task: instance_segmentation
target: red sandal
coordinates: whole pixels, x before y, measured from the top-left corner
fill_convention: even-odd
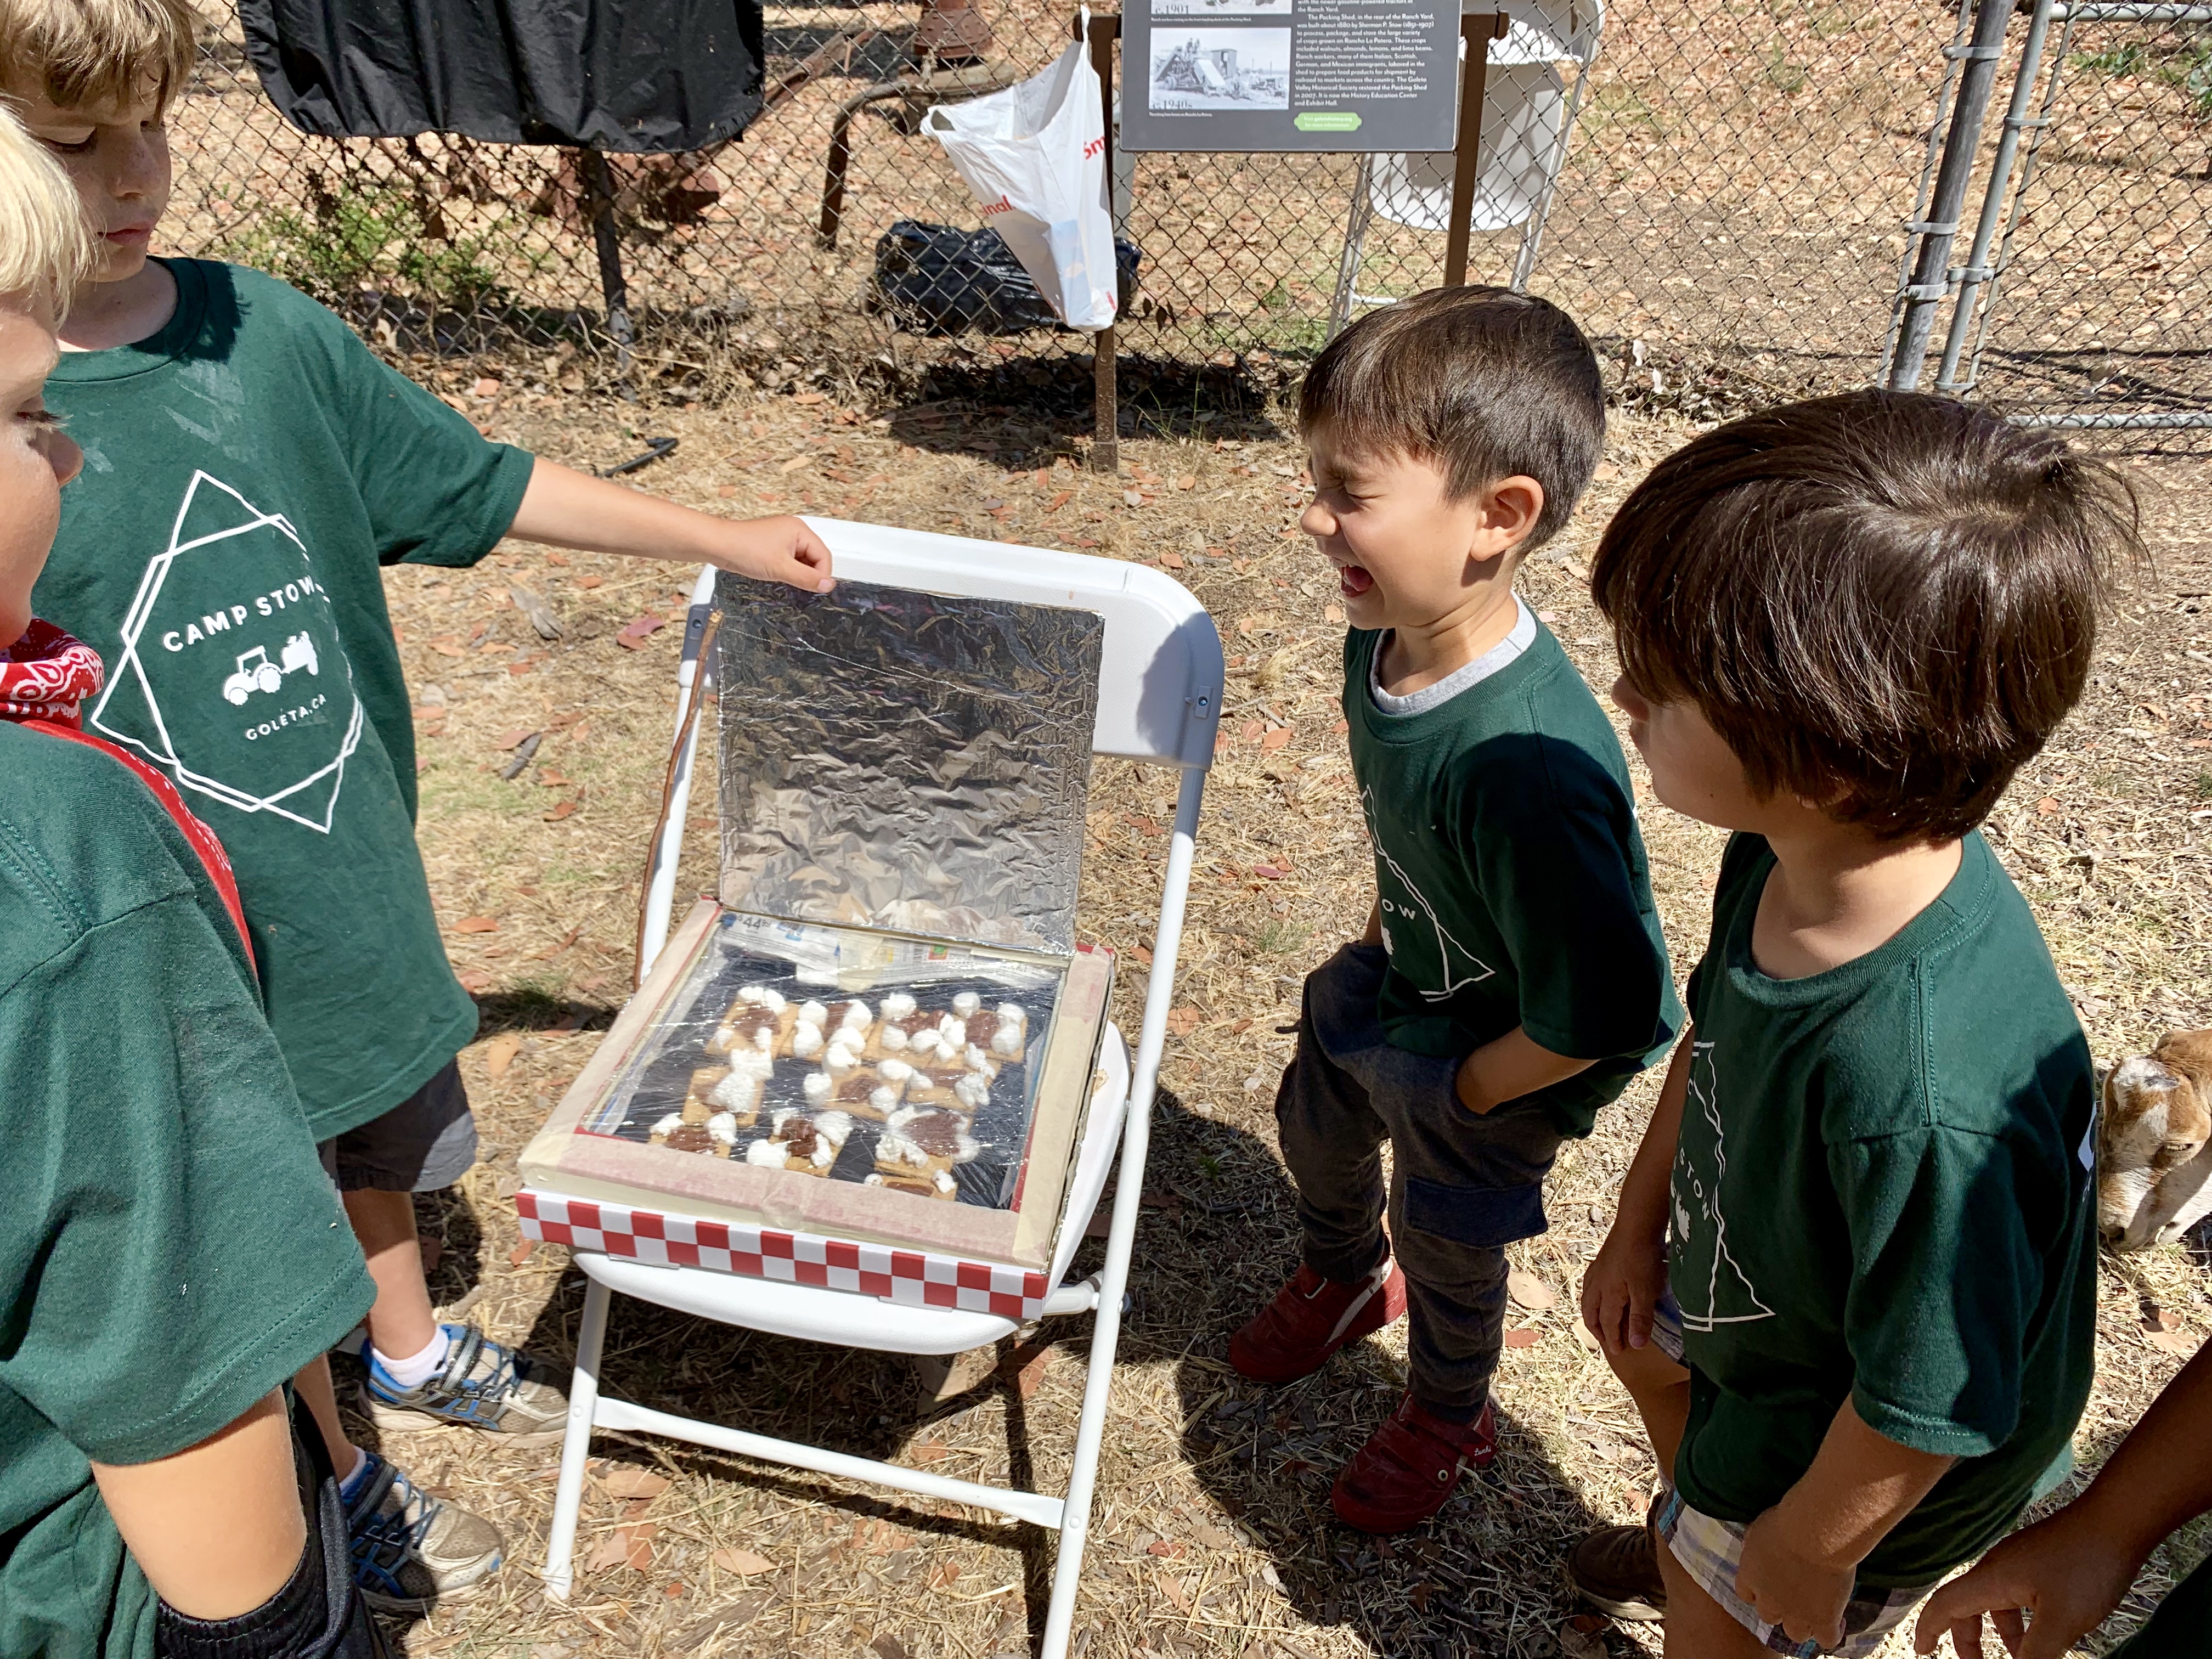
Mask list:
[[[1462,1425],[1437,1417],[1420,1407],[1408,1393],[1393,1415],[1380,1426],[1340,1473],[1330,1494],[1334,1512],[1347,1524],[1370,1534],[1393,1534],[1410,1529],[1436,1515],[1450,1497],[1463,1470],[1485,1467],[1495,1458],[1494,1414],[1487,1401],[1475,1421]]]

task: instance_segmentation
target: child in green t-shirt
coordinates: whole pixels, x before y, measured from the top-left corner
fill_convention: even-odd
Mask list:
[[[219,1659],[367,1653],[372,1638],[350,1577],[317,1546],[320,1505],[305,1507],[282,1385],[362,1316],[374,1288],[322,1171],[278,1048],[260,1013],[251,959],[222,851],[164,778],[80,730],[80,706],[101,684],[100,658],[32,611],[31,596],[81,453],[42,404],[41,383],[57,356],[52,313],[92,252],[68,180],[0,107],[0,1659]]]
[[[1739,419],[1664,460],[1620,507],[1594,558],[1594,595],[1614,628],[1624,672],[1614,690],[1662,803],[1735,833],[1721,863],[1707,951],[1687,989],[1692,1020],[1581,1296],[1583,1316],[1640,1408],[1667,1486],[1645,1526],[1604,1529],[1576,1547],[1570,1575],[1589,1599],[1623,1616],[1663,1617],[1670,1654],[1871,1653],[1937,1579],[1991,1544],[2063,1471],[2091,1377],[2094,1310],[2094,1075],[2086,1042],[2027,907],[1976,827],[2074,704],[2089,672],[2099,590],[2113,555],[2134,544],[2134,501],[2115,472],[1995,415],[1929,397],[1869,391]]]
[[[1560,647],[1512,591],[1518,563],[1565,523],[1601,453],[1602,386],[1590,348],[1569,317],[1546,301],[1494,289],[1463,288],[1429,292],[1363,318],[1320,355],[1300,398],[1316,495],[1302,524],[1337,571],[1348,621],[1343,704],[1378,890],[1366,931],[1307,979],[1295,1054],[1277,1096],[1282,1152],[1297,1186],[1304,1262],[1283,1291],[1231,1338],[1229,1358],[1241,1375],[1267,1382],[1302,1377],[1409,1307],[1409,1392],[1334,1481],[1333,1507],[1349,1524],[1382,1534],[1415,1526],[1443,1506],[1462,1473],[1495,1453],[1487,1388],[1502,1346],[1506,1244],[1546,1230],[1540,1187],[1563,1137],[1587,1135],[1597,1110],[1666,1048],[1679,1018],[1620,747],[1606,718]],[[1393,1147],[1387,1236],[1380,1150]]]
[[[477,1011],[447,962],[417,845],[412,718],[379,568],[393,562],[471,566],[505,536],[716,567],[817,592],[830,586],[828,550],[797,518],[731,523],[486,441],[462,416],[375,358],[334,314],[280,282],[237,265],[147,255],[171,186],[163,111],[192,62],[194,20],[185,0],[0,0],[0,89],[70,174],[104,252],[62,335],[64,352],[46,391],[88,455],[37,596],[42,611],[107,657],[114,672],[85,714],[89,729],[161,768],[211,822],[234,860],[270,1023],[379,1289],[368,1322],[366,1407],[381,1429],[458,1423],[528,1446],[558,1441],[567,1401],[543,1369],[466,1323],[435,1322],[416,1234],[413,1194],[452,1185],[475,1161],[476,1131],[453,1060],[477,1030]],[[343,1473],[368,1593],[384,1607],[414,1611],[468,1589],[498,1566],[501,1541],[490,1525],[419,1493],[382,1457],[348,1444],[320,1370],[301,1377]]]

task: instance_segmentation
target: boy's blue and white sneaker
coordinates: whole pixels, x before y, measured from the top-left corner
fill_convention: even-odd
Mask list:
[[[387,1460],[367,1452],[365,1465],[340,1488],[356,1583],[365,1601],[380,1611],[401,1613],[425,1613],[441,1602],[465,1598],[501,1566],[502,1540],[489,1522],[424,1492]]]
[[[539,1377],[539,1365],[528,1356],[489,1340],[473,1323],[441,1325],[449,1345],[445,1360],[426,1381],[410,1389],[398,1382],[384,1367],[372,1348],[363,1350],[368,1366],[362,1393],[365,1410],[380,1430],[406,1433],[450,1423],[483,1430],[520,1447],[556,1443],[562,1437],[568,1403],[564,1392]]]

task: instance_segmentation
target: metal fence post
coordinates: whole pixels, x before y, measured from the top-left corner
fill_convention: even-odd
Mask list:
[[[2057,0],[2035,0],[1998,146],[1990,169],[1972,244],[1965,265],[1954,273],[1959,284],[1936,381],[1937,391],[1958,396],[1971,389],[1972,380],[1960,383],[1958,372],[1984,284],[1996,275],[1989,260],[2003,216],[2023,131],[2041,122],[2029,112]]]
[[[1093,472],[1118,473],[1118,397],[1115,325],[1110,324],[1094,333],[1094,441],[1091,463]],[[1090,17],[1088,43],[1092,64],[1098,76],[1102,96],[1105,175],[1109,182],[1109,220],[1113,201],[1111,181],[1115,176],[1114,43],[1119,38],[1121,20],[1117,14]],[[1117,248],[1113,254],[1117,313],[1119,308],[1120,262]]]
[[[613,183],[605,154],[588,147],[578,151],[578,169],[592,222],[609,334],[617,344],[618,374],[629,373],[634,335],[628,306],[627,283],[623,266]]]
[[[1948,260],[1960,221],[1984,120],[2014,0],[1978,0],[1970,44],[1956,49],[1965,62],[1927,218],[1907,225],[1906,229],[1921,239],[1909,278],[1900,293],[1901,324],[1887,384],[1893,390],[1916,390],[1934,328],[1936,309],[1949,292]]]
[[[1480,164],[1480,136],[1486,88],[1489,42],[1505,34],[1510,20],[1501,13],[1462,15],[1460,112],[1455,149],[1455,171],[1443,286],[1465,285],[1471,238],[1471,218]]]

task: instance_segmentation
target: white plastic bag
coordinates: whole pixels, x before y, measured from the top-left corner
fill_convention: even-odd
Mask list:
[[[998,231],[1047,301],[1070,327],[1091,331],[1112,325],[1118,304],[1115,255],[1106,191],[1101,84],[1083,43],[1078,40],[1045,72],[1003,91],[958,104],[930,107],[923,129],[941,142],[949,159],[983,205],[986,223]]]

